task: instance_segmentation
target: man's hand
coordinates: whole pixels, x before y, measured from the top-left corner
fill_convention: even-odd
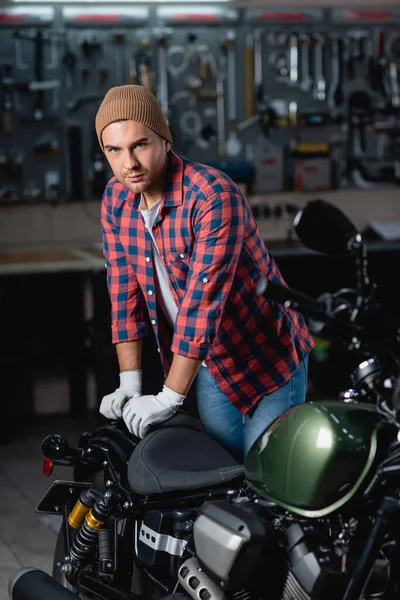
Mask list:
[[[123,411],[123,418],[129,431],[138,437],[142,438],[146,435],[147,431],[150,426],[164,421],[173,416],[177,409],[183,403],[185,396],[177,393],[164,385],[162,391],[156,395],[147,395],[138,397],[134,397],[125,404]]]
[[[130,370],[120,372],[120,387],[115,390],[114,392],[103,397],[99,410],[102,415],[109,419],[117,419],[122,417],[123,408],[125,404],[129,399],[139,397],[141,396],[142,378],[142,370]]]

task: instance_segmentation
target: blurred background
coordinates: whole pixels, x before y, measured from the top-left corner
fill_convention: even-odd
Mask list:
[[[110,336],[110,310],[101,245],[100,220],[101,197],[110,172],[95,136],[94,115],[108,88],[135,82],[154,91],[168,120],[177,154],[221,168],[244,189],[261,231],[290,286],[313,295],[356,284],[352,261],[342,258],[325,257],[301,246],[291,226],[296,213],[309,199],[322,198],[341,208],[363,233],[367,243],[371,279],[378,284],[377,295],[388,310],[400,311],[395,282],[400,246],[400,1],[346,0],[313,0],[181,2],[89,1],[38,2],[16,0],[0,4],[0,396],[0,439],[4,487],[18,481],[10,456],[17,456],[26,480],[37,480],[30,461],[36,450],[40,478],[40,436],[55,427],[75,431],[96,421],[100,397],[116,388],[118,370]],[[317,339],[310,366],[309,398],[332,396],[348,384],[349,367],[341,349]],[[154,340],[150,335],[144,347],[144,391],[158,392],[163,378]]]

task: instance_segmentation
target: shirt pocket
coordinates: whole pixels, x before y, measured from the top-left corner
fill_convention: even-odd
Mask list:
[[[185,289],[192,253],[192,248],[188,246],[177,248],[171,248],[169,252],[165,256],[166,264],[172,283],[177,285],[181,289]]]

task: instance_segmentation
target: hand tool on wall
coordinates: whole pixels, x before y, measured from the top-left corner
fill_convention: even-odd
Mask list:
[[[348,46],[346,57],[346,61],[347,75],[348,79],[356,79],[359,65],[365,58],[365,44],[368,32],[360,30],[352,30],[347,34]]]
[[[390,41],[389,46],[389,51],[391,60],[389,66],[389,82],[391,93],[391,103],[394,108],[398,108],[400,105],[400,101],[399,80],[400,58],[400,35],[395,35],[395,37]]]
[[[236,127],[237,123],[236,100],[237,89],[236,82],[236,57],[235,59],[236,49],[235,45],[236,37],[235,32],[232,30],[227,33],[226,39],[227,45],[227,82],[228,104],[228,133],[226,141],[226,152],[229,157],[235,157],[239,155],[242,149],[242,144],[237,134]]]
[[[119,31],[115,31],[112,35],[112,43],[115,48],[115,65],[116,81],[116,85],[124,85],[126,82],[126,37],[124,32]]]
[[[22,174],[22,170],[24,155],[21,151],[18,151],[12,155],[7,153],[2,149],[0,149],[0,174],[4,174],[6,177],[21,180]]]
[[[43,35],[41,30],[37,30],[35,38],[34,73],[36,82],[43,82],[43,54],[44,48]],[[36,97],[34,111],[34,116],[35,120],[40,120],[42,119],[45,106],[45,92],[39,89],[36,93]]]
[[[36,139],[33,143],[32,152],[35,157],[57,157],[60,153],[60,145],[58,140],[56,136],[51,132],[45,132]]]
[[[367,146],[366,131],[366,126],[372,123],[372,99],[369,93],[362,91],[352,92],[348,99],[348,112],[350,124],[349,135],[349,143],[353,142],[351,154],[354,156],[359,156],[365,153]]]
[[[74,76],[77,60],[77,56],[72,52],[68,42],[68,38],[65,32],[64,47],[64,53],[61,60],[63,65],[65,69],[66,79],[66,85],[67,89],[72,89],[74,86]]]
[[[200,79],[204,82],[210,78],[211,72],[209,56],[210,56],[210,51],[208,45],[202,44],[196,47],[197,60],[198,60],[197,72]]]
[[[161,106],[162,111],[168,122],[169,118],[169,96],[168,75],[167,52],[167,42],[171,33],[170,30],[161,29],[156,31],[155,35],[157,50],[157,65],[158,77],[157,96]]]
[[[107,163],[103,153],[100,148],[98,142],[97,137],[94,133],[92,137],[91,158],[91,191],[93,198],[100,199],[104,192],[107,182]]]
[[[248,119],[254,115],[254,45],[253,34],[247,31],[245,39],[245,118]]]
[[[190,61],[190,57],[187,51],[185,46],[181,45],[172,45],[168,47],[167,52],[168,71],[172,78],[177,79],[186,71],[189,65]]]
[[[388,97],[391,91],[387,90],[386,81],[386,77],[387,61],[385,53],[385,47],[386,39],[384,31],[377,31],[376,34],[376,56],[374,72],[374,88],[381,93],[384,97]]]
[[[13,130],[14,97],[14,82],[12,69],[12,64],[6,63],[1,66],[0,85],[1,108],[2,122],[2,131],[6,134],[11,134]]]
[[[396,35],[390,40],[389,45],[389,51],[391,59],[397,64],[400,64],[400,35]]]
[[[331,78],[327,96],[328,106],[333,110],[339,108],[344,103],[343,82],[344,72],[343,65],[343,41],[338,37],[335,36],[331,38]]]
[[[141,38],[138,48],[137,61],[140,80],[140,83],[149,90],[153,92],[153,81],[152,60],[152,56],[151,43],[150,39],[146,38]]]
[[[71,112],[77,110],[83,105],[92,102],[97,101],[95,102],[102,101],[103,95],[95,93],[91,94],[87,94],[78,96],[73,100],[66,103],[66,109]]]
[[[104,67],[100,67],[98,71],[98,86],[101,88],[105,85],[108,79],[109,75],[109,69]]]
[[[355,65],[356,61],[355,50],[356,46],[354,37],[349,33],[346,40],[347,44],[346,61],[346,75],[348,79],[355,79],[355,70],[356,66]]]
[[[262,112],[265,108],[264,94],[263,79],[263,63],[262,58],[263,54],[262,41],[262,29],[256,29],[254,33],[254,75],[255,95],[256,109],[257,113]]]
[[[310,75],[310,62],[309,58],[310,46],[310,36],[305,33],[301,33],[299,36],[300,67],[301,73],[300,88],[304,91],[308,92],[312,87],[312,79]]]
[[[287,58],[286,54],[274,52],[269,55],[268,61],[270,68],[277,80],[286,80],[289,73],[289,67]]]
[[[324,49],[325,38],[320,34],[313,34],[314,56],[314,78],[313,97],[323,102],[326,98],[326,81],[324,75],[324,63],[323,59],[324,55],[323,49]]]
[[[179,123],[181,131],[186,135],[193,141],[198,137],[201,131],[202,127],[202,121],[201,117],[197,111],[193,110],[185,110],[181,115],[179,119]]]
[[[298,37],[296,34],[292,33],[289,38],[289,83],[292,85],[297,85],[299,77],[299,54]]]
[[[14,42],[15,65],[15,69],[19,71],[29,69],[29,64],[23,61],[23,54],[21,41],[20,32],[16,31],[13,36]]]
[[[399,71],[397,63],[392,60],[389,64],[388,74],[389,80],[390,91],[391,103],[394,108],[398,108],[400,105],[400,99],[399,76]]]
[[[133,85],[137,84],[137,67],[136,58],[135,54],[133,54],[129,57],[128,62],[128,83],[129,85]]]
[[[59,203],[60,198],[60,175],[58,171],[52,170],[47,170],[44,175],[44,195],[46,202],[53,204]]]
[[[32,40],[34,44],[34,73],[35,79],[28,84],[17,84],[16,89],[23,91],[30,91],[35,93],[34,112],[34,119],[40,122],[43,118],[45,106],[45,91],[53,91],[59,88],[60,84],[60,80],[44,80],[43,74],[44,66],[44,47],[45,39],[42,30],[39,29],[32,33],[21,29],[13,34],[20,39]]]
[[[67,193],[69,201],[82,201],[86,196],[84,188],[83,157],[83,150],[82,129],[79,124],[71,123],[67,123],[67,151],[66,155],[67,165],[67,171],[68,175],[67,180]]]
[[[288,42],[287,33],[283,31],[270,31],[267,36],[267,43],[272,46],[283,47],[287,46],[287,40]]]
[[[263,78],[262,53],[263,52],[262,35],[262,29],[255,29],[253,36],[253,63],[254,83],[252,92],[255,102],[253,100],[253,107],[255,105],[255,109],[253,108],[253,114],[248,116],[244,121],[237,124],[237,131],[243,131],[256,124],[260,123],[266,110],[264,95]],[[249,89],[245,91],[248,93]]]
[[[225,113],[225,82],[227,71],[227,49],[225,40],[221,40],[219,45],[220,49],[219,62],[219,67],[217,73],[216,80],[217,102],[216,100],[217,110],[217,129],[218,151],[219,158],[224,159],[226,156],[226,145],[225,141],[226,133],[225,124],[226,126]]]
[[[85,59],[92,60],[98,57],[102,50],[102,44],[94,35],[90,38],[86,37],[81,40],[80,44],[81,51]]]

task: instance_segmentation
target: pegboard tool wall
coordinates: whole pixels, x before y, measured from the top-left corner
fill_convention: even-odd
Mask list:
[[[400,90],[400,9],[238,9],[229,7],[111,6],[107,7],[36,7],[0,8],[0,88],[1,110],[0,157],[0,203],[66,202],[99,199],[111,173],[95,138],[94,116],[104,94],[112,86],[137,82],[147,86],[155,93],[170,124],[176,151],[191,159],[218,166],[256,194],[280,191],[330,189],[342,187],[392,187],[400,182]]]

